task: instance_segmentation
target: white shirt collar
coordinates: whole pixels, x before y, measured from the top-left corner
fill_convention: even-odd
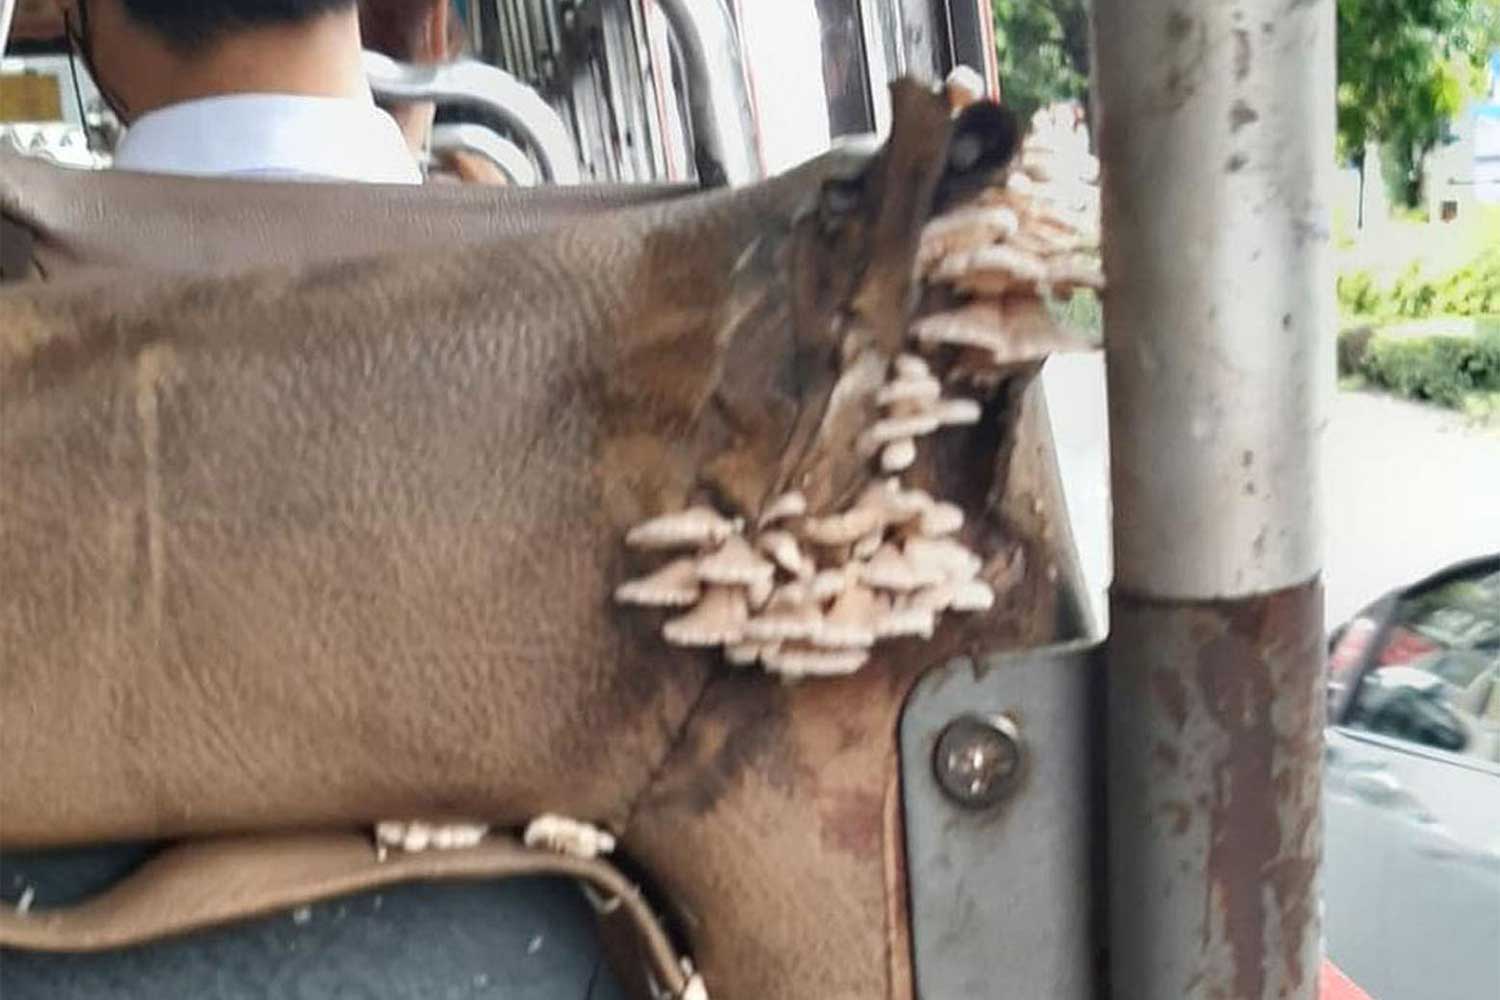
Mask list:
[[[394,120],[369,100],[278,94],[238,94],[194,100],[164,107],[142,116],[129,127],[117,148],[113,164],[117,169],[155,173],[410,184],[422,183],[422,174]]]

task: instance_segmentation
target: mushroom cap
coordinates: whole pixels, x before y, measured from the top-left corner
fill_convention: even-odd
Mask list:
[[[532,820],[523,831],[523,843],[528,848],[549,850],[557,853],[583,858],[591,858],[610,853],[615,849],[616,843],[614,836],[606,831],[585,823],[566,817],[553,814],[545,814]]]
[[[917,610],[938,614],[952,607],[956,594],[956,584],[948,580],[938,584],[923,588],[911,594],[903,605],[904,609]]]
[[[900,377],[886,384],[877,394],[877,404],[886,407],[902,404],[927,404],[935,401],[941,396],[941,383],[930,374],[917,377]]]
[[[961,290],[979,294],[1001,294],[1015,288],[1034,288],[1046,282],[1047,274],[1046,262],[1036,255],[1005,244],[995,244],[970,253],[961,260],[947,258],[939,268],[937,275]],[[949,268],[949,260],[955,261]]]
[[[765,644],[753,642],[741,642],[728,645],[725,650],[725,658],[731,665],[745,667],[752,665],[777,648],[775,644]]]
[[[793,491],[782,494],[772,501],[766,508],[759,520],[759,525],[764,527],[782,520],[803,516],[807,509],[807,502],[804,494],[798,491]]]
[[[1004,346],[1004,332],[1000,304],[996,301],[987,299],[969,303],[956,309],[943,311],[921,318],[911,328],[912,335],[921,345],[943,344],[961,347],[975,347],[992,351]]]
[[[663,627],[663,634],[667,641],[674,645],[690,647],[712,647],[740,642],[744,637],[749,614],[749,601],[744,589],[740,587],[708,586],[698,604],[688,613],[668,621]]]
[[[626,537],[627,545],[640,549],[664,549],[719,544],[740,529],[740,523],[724,517],[707,507],[697,506],[686,510],[662,515],[647,521],[631,530]]]
[[[895,359],[894,366],[895,372],[898,378],[918,378],[930,376],[931,371],[929,366],[925,360],[915,354],[902,354]]]
[[[824,570],[817,573],[811,581],[807,598],[813,601],[825,601],[836,597],[847,589],[855,575],[851,564],[841,568]]]
[[[615,599],[618,603],[652,607],[684,607],[692,605],[700,599],[702,591],[697,569],[697,561],[689,556],[669,562],[648,575],[622,584],[615,591]]]
[[[880,509],[873,506],[857,504],[843,513],[806,519],[801,526],[801,534],[805,539],[819,545],[836,546],[851,544],[873,531],[880,531],[884,525],[884,517]]]
[[[880,547],[884,541],[884,529],[870,533],[854,543],[851,549],[852,560],[861,561],[869,559]]]
[[[1101,290],[1106,286],[1104,276],[1098,264],[1088,257],[1080,255],[1074,255],[1060,260],[1049,262],[1047,276],[1048,283],[1055,287],[1070,290],[1077,288],[1084,288],[1097,291]]]
[[[775,565],[757,554],[743,536],[737,534],[729,536],[717,550],[699,559],[696,565],[699,579],[705,583],[754,588],[763,587],[774,579]]]
[[[926,492],[919,489],[903,490],[898,479],[889,477],[866,488],[856,502],[856,507],[872,507],[879,510],[885,524],[900,525],[916,519],[935,502]]]
[[[983,612],[991,609],[995,601],[994,590],[982,580],[968,580],[954,585],[954,597],[951,603],[952,610],[960,612]]]
[[[889,591],[906,592],[943,581],[943,575],[929,568],[920,568],[913,565],[894,544],[886,544],[860,568],[859,581],[867,586]]]
[[[882,611],[874,592],[860,584],[854,584],[843,591],[834,602],[813,640],[816,647],[861,648],[872,646],[877,639],[876,626]]]
[[[902,602],[894,606],[882,616],[877,625],[877,636],[882,639],[909,637],[931,638],[936,628],[936,615],[933,611],[908,605]]]
[[[950,535],[962,529],[964,522],[964,514],[961,508],[951,503],[942,502],[934,504],[921,515],[918,526],[920,534],[930,537]]]
[[[984,79],[976,70],[965,64],[960,64],[949,73],[944,84],[944,90],[952,111],[957,112],[982,99],[986,91]]]
[[[908,468],[914,463],[917,456],[916,442],[910,438],[903,438],[891,442],[882,448],[880,454],[880,461],[881,469],[888,473],[894,473],[902,471]]]
[[[970,425],[978,423],[982,417],[982,407],[977,401],[966,398],[956,397],[943,400],[935,406],[932,412],[943,426],[953,426]]]
[[[790,641],[809,640],[817,635],[823,624],[823,614],[815,604],[809,603],[790,607],[768,607],[749,621],[745,628],[745,635],[752,641],[768,644]]]
[[[792,679],[809,676],[840,676],[854,673],[867,661],[869,655],[866,650],[832,650],[793,644],[783,646],[765,660],[766,668]]]
[[[763,532],[757,540],[757,546],[771,557],[774,562],[787,572],[795,576],[802,577],[810,575],[815,568],[811,560],[802,551],[797,539],[791,532],[777,529]]]
[[[940,426],[939,420],[928,412],[887,417],[880,420],[861,434],[857,442],[857,447],[861,455],[869,456],[875,454],[886,444],[904,438],[914,438],[935,432]]]
[[[906,540],[902,552],[908,564],[917,572],[936,576],[935,583],[944,580],[961,581],[973,578],[982,569],[982,562],[978,556],[961,544],[949,538],[935,538],[913,537]]]

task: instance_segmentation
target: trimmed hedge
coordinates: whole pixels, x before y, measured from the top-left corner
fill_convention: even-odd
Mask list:
[[[1415,261],[1386,288],[1378,286],[1369,271],[1355,271],[1340,275],[1337,281],[1337,292],[1340,308],[1345,315],[1362,316],[1421,318],[1437,316],[1481,316],[1500,312],[1500,248],[1489,248],[1464,267],[1441,276],[1428,276]]]
[[[1500,333],[1491,332],[1472,337],[1441,335],[1422,337],[1396,337],[1373,335],[1355,348],[1358,354],[1358,372],[1377,385],[1409,398],[1428,401],[1454,408],[1461,408],[1466,397],[1476,393],[1500,391]]]

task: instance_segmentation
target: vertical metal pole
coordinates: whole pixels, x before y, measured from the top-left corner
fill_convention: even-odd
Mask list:
[[[17,4],[17,0],[0,0],[0,58],[3,58],[6,51],[13,19]]]
[[[1322,624],[1318,442],[1333,378],[1332,301],[1327,205],[1333,162],[1334,0],[1094,0],[1095,78],[1104,192],[1105,265],[1110,284],[1105,306],[1115,520],[1115,568],[1108,690],[1111,986],[1116,1000],[1315,1000],[1320,961],[1317,877],[1321,848]]]

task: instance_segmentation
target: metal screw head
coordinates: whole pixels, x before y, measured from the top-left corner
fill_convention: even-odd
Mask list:
[[[1022,771],[1024,750],[1019,728],[1012,719],[1005,715],[989,716],[967,715],[950,722],[940,736],[935,750],[934,771],[939,785],[950,799],[967,808],[982,809],[994,806],[1009,796],[1016,786]]]

